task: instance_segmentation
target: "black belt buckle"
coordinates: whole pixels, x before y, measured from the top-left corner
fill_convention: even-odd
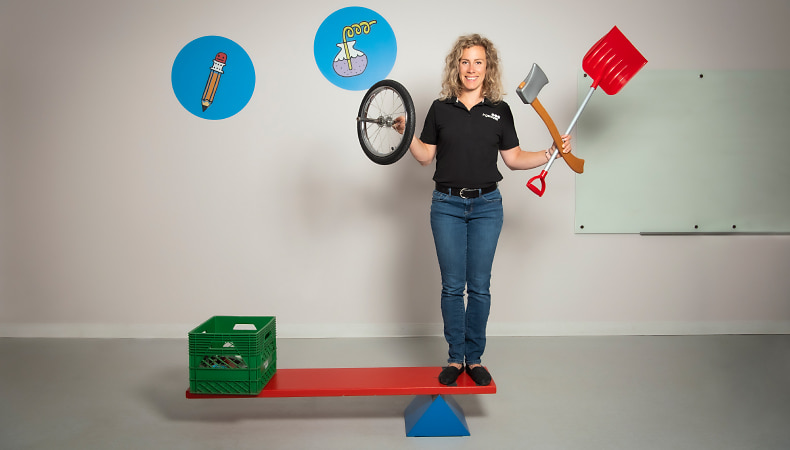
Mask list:
[[[479,197],[481,189],[460,188],[459,192],[459,196],[464,199],[470,199]],[[472,194],[465,194],[465,192],[469,192]]]

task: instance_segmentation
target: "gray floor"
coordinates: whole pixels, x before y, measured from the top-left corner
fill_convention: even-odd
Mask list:
[[[465,411],[471,436],[452,438],[406,438],[402,414],[412,397],[375,397],[188,400],[183,396],[188,384],[187,340],[0,339],[0,449],[445,449],[790,449],[790,336],[758,336],[491,338],[484,360],[498,384],[498,394],[454,397]],[[341,339],[313,340],[283,339],[278,342],[278,367],[351,367],[441,365],[445,348],[441,338],[413,338],[405,339]]]

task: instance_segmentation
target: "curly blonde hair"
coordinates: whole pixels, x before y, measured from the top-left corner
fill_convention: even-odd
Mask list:
[[[502,100],[504,95],[498,53],[493,43],[488,39],[478,34],[471,34],[459,37],[445,59],[445,65],[442,82],[442,88],[440,96],[442,100],[459,96],[462,90],[462,86],[459,75],[459,61],[464,50],[472,47],[479,46],[484,48],[486,57],[486,72],[482,92],[483,96],[496,103]]]

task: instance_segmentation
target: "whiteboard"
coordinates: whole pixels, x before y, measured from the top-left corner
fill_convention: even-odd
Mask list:
[[[790,71],[676,71],[643,69],[617,95],[609,96],[597,89],[579,120],[574,151],[586,161],[584,173],[576,175],[576,205],[575,230],[579,233],[790,233]],[[580,72],[578,79],[579,104],[590,89],[591,80]]]

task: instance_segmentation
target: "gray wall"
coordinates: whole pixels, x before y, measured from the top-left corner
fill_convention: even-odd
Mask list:
[[[428,221],[432,168],[422,168],[408,156],[393,166],[380,167],[367,160],[357,142],[353,118],[364,93],[336,88],[321,75],[313,59],[313,38],[323,19],[347,3],[329,1],[137,2],[15,0],[0,3],[0,215],[0,336],[182,336],[211,315],[277,315],[279,336],[296,337],[440,334],[439,277]],[[523,186],[536,172],[503,172],[506,220],[494,269],[494,302],[489,329],[491,335],[790,332],[790,238],[786,236],[692,236],[580,235],[574,233],[574,174],[560,163],[551,170],[549,190],[539,199]],[[790,69],[788,53],[790,6],[786,0],[728,1],[487,2],[419,2],[370,1],[363,4],[386,17],[398,38],[398,57],[390,76],[407,86],[415,100],[419,124],[437,93],[444,56],[457,35],[477,31],[496,41],[503,59],[505,84],[514,88],[537,61],[551,79],[541,99],[562,130],[577,108],[576,80],[585,51],[616,24],[649,60],[648,68],[665,70]],[[184,45],[204,35],[222,35],[242,45],[255,64],[257,85],[249,105],[233,118],[215,122],[198,119],[183,109],[173,94],[169,78],[173,60]],[[511,92],[508,96],[524,149],[546,148],[551,140],[539,117]],[[594,160],[578,142],[578,155]]]

